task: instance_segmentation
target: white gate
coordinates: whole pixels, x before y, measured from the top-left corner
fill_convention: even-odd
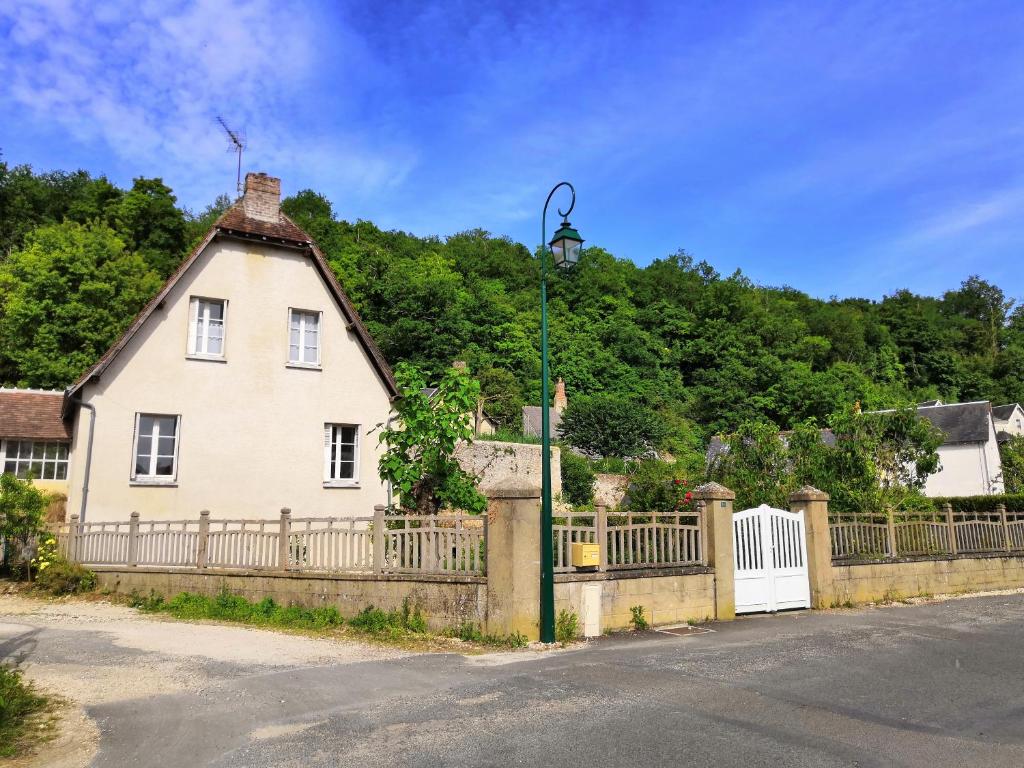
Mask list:
[[[736,614],[810,607],[810,601],[804,516],[804,511],[793,512],[762,506],[736,513],[733,518],[735,579],[735,608]]]

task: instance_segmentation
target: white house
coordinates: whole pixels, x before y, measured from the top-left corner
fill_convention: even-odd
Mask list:
[[[296,516],[371,515],[373,506],[388,499],[377,473],[378,441],[373,429],[387,421],[397,390],[390,370],[314,241],[280,211],[280,180],[250,172],[242,199],[223,215],[116,343],[65,394],[63,417],[74,425],[70,467],[68,511],[89,520],[124,520],[134,510],[148,519],[191,519],[205,509],[218,518],[273,518],[285,506]]]
[[[997,435],[1001,441],[1013,436],[1024,435],[1024,409],[1019,402],[1000,406],[994,406],[992,410]]]
[[[917,413],[928,420],[946,436],[938,450],[941,466],[940,471],[928,477],[924,491],[927,496],[960,496],[1002,493],[1004,489],[993,410],[988,400],[970,403],[948,404],[938,403],[918,406]]]

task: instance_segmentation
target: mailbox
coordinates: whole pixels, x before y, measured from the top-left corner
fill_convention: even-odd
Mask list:
[[[571,555],[572,565],[575,567],[597,567],[599,564],[599,544],[576,542],[572,544]]]

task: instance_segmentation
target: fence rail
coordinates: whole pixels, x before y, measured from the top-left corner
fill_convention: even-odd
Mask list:
[[[610,515],[600,506],[593,515],[558,518],[553,527],[554,572],[570,572],[574,570],[571,559],[572,543],[598,544],[599,557],[598,570],[617,570],[697,565],[707,565],[704,549],[704,513],[703,502],[698,502],[693,510],[667,514],[657,513],[624,513],[620,515]]]
[[[482,575],[486,572],[486,518],[469,516],[387,516],[384,506],[376,506],[372,516],[350,518],[330,517],[292,518],[290,511],[283,509],[278,520],[212,519],[207,511],[201,512],[198,520],[144,521],[134,512],[127,522],[79,522],[77,514],[58,533],[58,545],[67,558],[88,565],[162,566],[204,569],[208,568],[281,569],[304,572],[423,573]]]
[[[883,513],[834,514],[829,518],[833,560],[872,558],[877,559],[910,556],[975,554],[1024,551],[1024,512],[1008,512],[1003,504],[997,504],[991,512],[953,512],[951,504],[944,504],[942,512],[901,514]]]

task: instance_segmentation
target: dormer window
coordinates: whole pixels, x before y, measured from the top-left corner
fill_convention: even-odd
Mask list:
[[[210,359],[224,359],[226,311],[226,300],[192,297],[190,304],[188,354],[194,357]]]

